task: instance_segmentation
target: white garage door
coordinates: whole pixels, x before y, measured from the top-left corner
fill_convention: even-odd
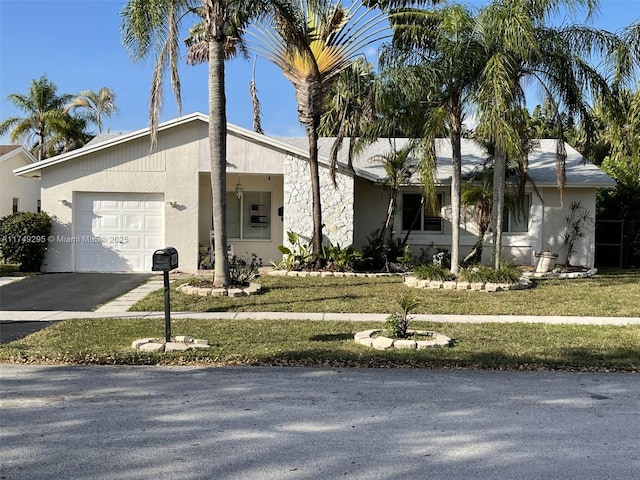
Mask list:
[[[100,193],[77,193],[75,202],[76,242],[75,246],[76,272],[151,272],[151,259],[154,251],[164,246],[164,194]]]

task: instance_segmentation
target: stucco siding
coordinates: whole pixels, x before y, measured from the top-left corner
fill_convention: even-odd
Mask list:
[[[42,201],[50,215],[54,216],[53,236],[56,241],[51,243],[45,259],[44,271],[54,272],[75,271],[75,244],[63,239],[75,236],[73,205],[77,192],[159,193],[165,194],[165,245],[177,248],[180,260],[180,268],[191,272],[197,268],[198,256],[198,182],[196,154],[197,142],[184,142],[185,136],[180,136],[180,132],[172,131],[160,136],[159,143],[165,147],[163,156],[167,159],[164,163],[164,171],[137,171],[141,157],[134,155],[129,166],[125,161],[117,163],[119,168],[91,173],[93,161],[103,162],[105,153],[100,152],[78,159],[52,166],[42,171]]]
[[[13,204],[13,198],[18,198],[18,211],[23,212],[37,212],[37,203],[40,198],[40,181],[36,178],[28,178],[16,176],[12,173],[14,169],[25,166],[29,163],[17,154],[0,162],[0,217],[12,214]]]

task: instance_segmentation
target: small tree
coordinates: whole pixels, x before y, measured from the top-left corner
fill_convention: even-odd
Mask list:
[[[575,245],[578,240],[584,238],[586,234],[587,225],[593,224],[593,219],[588,211],[581,204],[578,200],[577,202],[572,202],[570,206],[570,212],[566,219],[566,228],[560,238],[563,248],[566,252],[566,266],[570,266],[570,260],[575,251]]]
[[[19,212],[0,219],[0,251],[4,260],[19,263],[21,272],[35,272],[40,271],[49,242],[48,238],[51,230],[52,220],[48,214],[44,213]]]

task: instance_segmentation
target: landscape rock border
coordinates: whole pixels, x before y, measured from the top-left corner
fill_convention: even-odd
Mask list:
[[[132,349],[140,351],[165,353],[170,352],[191,350],[208,349],[210,348],[209,341],[204,339],[198,339],[191,336],[175,336],[170,343],[158,338],[143,338],[132,341]]]
[[[336,277],[340,278],[349,277],[386,277],[404,275],[403,273],[385,273],[351,272],[329,271],[313,271],[281,270],[272,270],[266,273],[267,275],[276,276],[303,277]]]
[[[405,276],[403,281],[406,286],[421,289],[430,289],[437,290],[441,289],[448,290],[467,290],[476,291],[493,292],[528,289],[532,284],[529,279],[522,279],[517,283],[503,283],[481,282],[450,281],[428,280],[421,280],[414,276]]]
[[[431,348],[451,347],[453,343],[451,338],[439,332],[419,330],[407,330],[408,335],[416,335],[429,336],[430,340],[395,339],[383,336],[378,334],[384,330],[380,329],[371,329],[358,332],[354,335],[354,341],[359,344],[374,348],[378,350],[385,350],[393,348],[402,349],[414,349],[421,350]]]
[[[261,285],[254,283],[250,283],[247,287],[224,288],[219,288],[199,287],[193,286],[189,283],[184,283],[176,288],[175,290],[188,295],[209,296],[222,297],[226,296],[233,297],[238,297],[251,295],[255,295],[261,293],[262,289]]]

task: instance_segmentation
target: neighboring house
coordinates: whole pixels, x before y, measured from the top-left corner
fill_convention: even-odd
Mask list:
[[[28,166],[37,161],[22,145],[0,145],[0,218],[14,213],[21,212],[40,212],[40,185],[39,178],[25,178],[14,175],[13,170],[21,167]]]
[[[209,246],[212,216],[207,115],[195,113],[160,124],[156,149],[149,152],[149,128],[93,142],[80,149],[17,169],[15,173],[22,176],[41,175],[43,209],[54,217],[53,242],[49,245],[44,271],[150,271],[153,250],[171,245],[179,251],[179,270],[190,272],[198,270],[200,250]],[[227,225],[229,241],[236,254],[256,253],[264,263],[282,258],[277,246],[285,244],[287,230],[310,236],[312,228],[307,145],[305,138],[275,139],[232,125],[228,125],[227,152]],[[577,200],[594,215],[596,188],[616,184],[567,145],[567,182],[562,203],[555,179],[555,141],[542,140],[539,151],[531,154],[529,172],[541,194],[540,198],[530,190],[527,197],[530,206],[527,218],[518,220],[510,216],[506,222],[505,249],[521,263],[531,264],[534,251],[552,250],[559,254],[559,243],[570,203]],[[326,159],[332,139],[320,139],[324,234],[334,244],[364,246],[368,236],[385,221],[389,193],[383,185],[384,171],[381,165],[368,159],[389,147],[389,141],[381,140],[369,148],[355,161],[353,174],[341,163],[336,177],[337,189],[330,179]],[[409,241],[414,251],[434,245],[449,247],[451,226],[447,219],[450,173],[450,148],[445,140],[438,143],[439,164],[438,177],[441,205],[440,213],[421,217],[420,226],[411,233]],[[574,264],[593,265],[593,230],[591,226],[573,259]],[[486,155],[472,141],[465,141],[463,147],[465,171],[484,163]],[[419,190],[416,185],[403,188],[399,206],[407,211],[414,208]],[[468,220],[462,235],[462,255],[466,254],[475,242],[474,228]],[[398,236],[407,228],[401,210],[396,217],[395,231]]]

